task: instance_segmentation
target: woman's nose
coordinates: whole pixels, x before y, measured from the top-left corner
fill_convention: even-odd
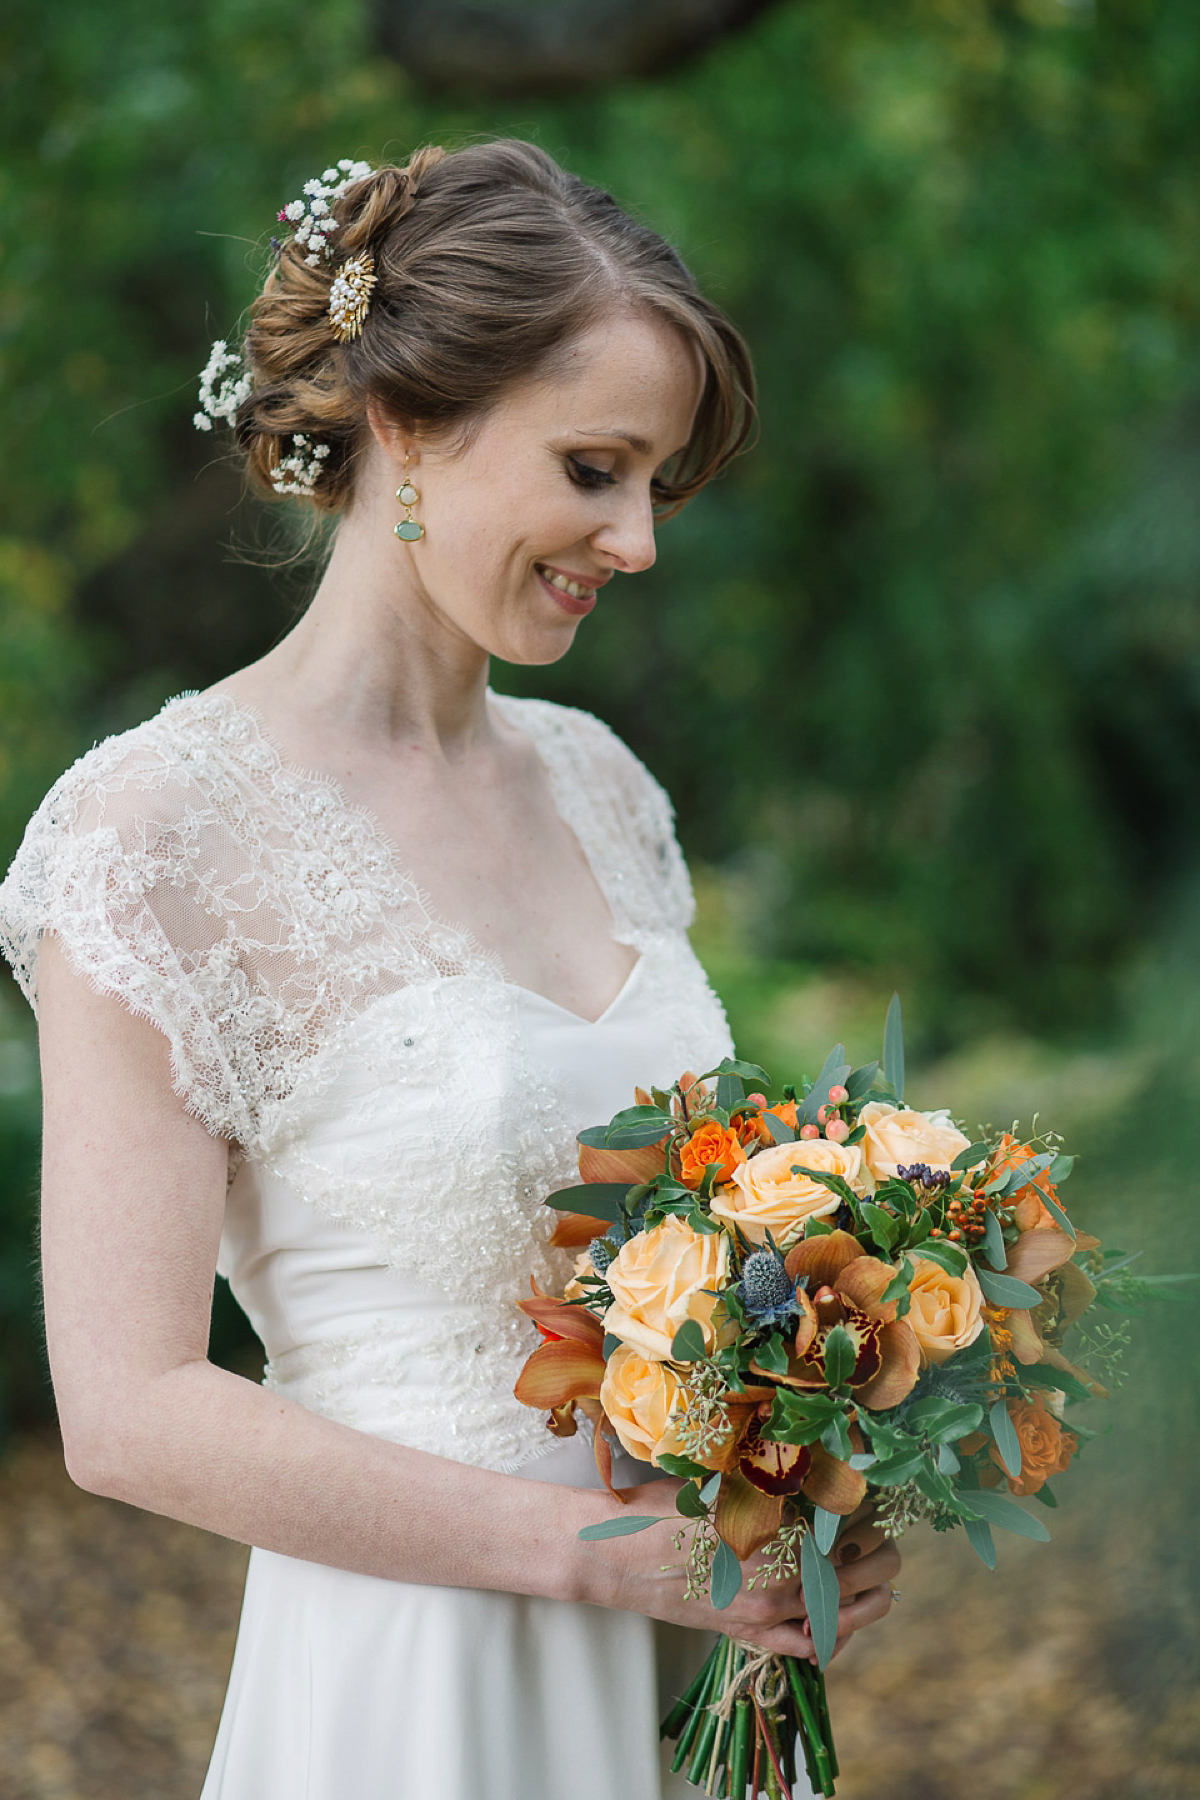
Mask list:
[[[635,499],[631,497],[594,537],[594,545],[622,572],[632,573],[647,569],[654,564],[657,552],[652,501],[649,494]]]

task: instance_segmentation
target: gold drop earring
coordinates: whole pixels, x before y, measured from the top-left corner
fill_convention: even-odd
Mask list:
[[[406,517],[395,524],[394,530],[397,538],[409,542],[415,542],[423,538],[425,531],[424,525],[413,517],[413,509],[420,499],[419,492],[409,479],[409,453],[406,451],[404,479],[395,496],[406,509]]]

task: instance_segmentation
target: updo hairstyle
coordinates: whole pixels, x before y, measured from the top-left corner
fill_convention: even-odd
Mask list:
[[[320,513],[342,512],[353,498],[356,467],[371,438],[365,403],[373,397],[387,416],[408,428],[465,445],[473,428],[513,383],[554,372],[556,357],[615,303],[646,308],[676,326],[700,346],[707,374],[691,440],[656,488],[661,514],[674,513],[745,445],[753,418],[753,375],[745,343],[721,311],[701,295],[683,261],[661,237],[623,212],[610,195],[566,172],[545,152],[525,141],[501,139],[447,152],[433,145],[418,150],[404,168],[386,165],[353,182],[330,206],[337,223],[331,260],[308,266],[302,245],[287,239],[252,311],[243,351],[254,387],[237,411],[235,429],[253,484],[273,494],[272,474],[298,432],[329,444],[311,502]],[[332,282],[345,259],[371,250],[378,280],[359,337],[339,342],[327,314]]]

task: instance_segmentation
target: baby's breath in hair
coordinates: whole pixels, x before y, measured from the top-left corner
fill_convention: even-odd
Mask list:
[[[230,350],[225,340],[218,339],[213,344],[208,362],[200,377],[200,410],[195,413],[193,423],[198,430],[211,431],[213,419],[219,419],[232,426],[239,407],[250,394],[253,384],[251,375],[244,370],[241,354],[235,350]],[[228,374],[228,370],[239,370],[238,375]]]

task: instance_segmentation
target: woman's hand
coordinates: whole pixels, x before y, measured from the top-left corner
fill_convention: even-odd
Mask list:
[[[672,1540],[677,1529],[691,1525],[674,1510],[678,1482],[657,1479],[625,1490],[630,1514],[659,1515],[664,1523],[627,1536],[585,1541],[579,1549],[596,1559],[584,1597],[694,1629],[718,1631],[778,1653],[815,1660],[815,1651],[806,1616],[799,1575],[750,1584],[763,1565],[760,1553],[743,1563],[744,1583],[729,1608],[718,1612],[707,1599],[685,1599],[685,1548],[677,1553]],[[892,1604],[891,1582],[901,1567],[898,1551],[873,1522],[873,1511],[867,1504],[844,1525],[832,1555],[842,1595],[838,1631],[838,1651],[856,1630],[885,1616]]]

